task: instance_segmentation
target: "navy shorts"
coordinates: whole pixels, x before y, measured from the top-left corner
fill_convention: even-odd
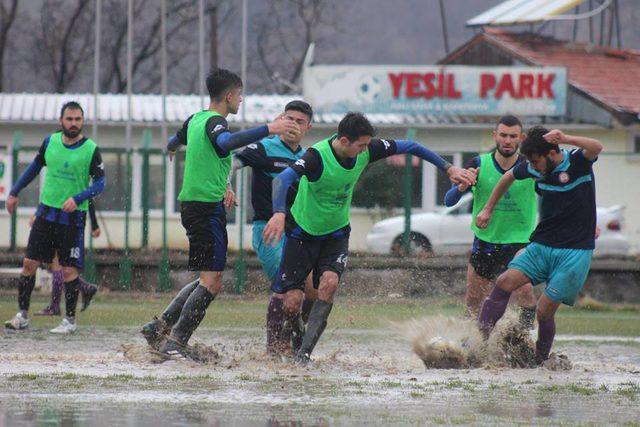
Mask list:
[[[505,271],[510,263],[519,251],[527,246],[527,243],[498,244],[488,243],[475,237],[472,252],[470,256],[469,262],[475,271],[477,275],[487,280],[494,281],[498,275]]]
[[[181,202],[181,217],[182,225],[186,230],[189,243],[189,259],[188,268],[193,271],[223,271],[226,263],[228,240],[226,225],[226,212],[221,201],[217,203],[197,202]]]
[[[321,240],[302,240],[287,236],[284,246],[281,263],[271,288],[274,293],[282,294],[295,289],[304,290],[304,282],[309,273],[313,272],[314,287],[318,288],[320,277],[326,271],[335,272],[340,278],[347,264],[349,235],[337,238]]]
[[[58,223],[46,220],[42,217],[36,217],[31,229],[27,246],[26,257],[35,260],[46,263],[51,263],[57,252],[60,266],[70,267],[83,268],[84,256],[84,226],[80,227],[73,221],[68,225]]]

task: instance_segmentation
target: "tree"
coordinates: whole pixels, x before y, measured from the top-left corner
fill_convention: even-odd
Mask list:
[[[268,13],[258,15],[255,25],[257,35],[256,50],[260,68],[269,80],[263,83],[265,89],[279,93],[300,92],[299,82],[303,69],[306,52],[312,43],[326,42],[332,32],[339,30],[339,3],[334,0],[273,0],[270,4]]]
[[[10,1],[0,0],[0,93],[3,89],[4,73],[4,61],[5,53],[8,47],[8,37],[9,31],[15,21],[17,8],[18,0],[8,0]]]
[[[148,92],[158,87],[160,80],[160,53],[161,43],[160,39],[161,21],[159,3],[154,0],[139,0],[134,3],[134,46],[132,68],[133,80],[139,84],[135,92]],[[102,72],[101,91],[124,92],[127,86],[126,75],[126,49],[127,21],[126,4],[118,0],[109,0],[106,5],[109,11],[107,25],[112,36],[107,40],[103,49],[106,59]],[[170,66],[174,67],[197,53],[197,39],[193,39],[198,29],[192,25],[198,22],[197,0],[167,1],[167,34],[168,56],[173,58]],[[221,0],[207,3],[204,14],[218,13]],[[226,7],[218,24],[224,24],[231,15],[233,7]]]

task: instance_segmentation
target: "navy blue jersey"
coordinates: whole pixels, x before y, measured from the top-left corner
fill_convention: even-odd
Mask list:
[[[272,205],[272,181],[277,175],[291,165],[305,154],[305,150],[299,146],[295,152],[277,136],[263,138],[260,142],[248,145],[245,149],[235,155],[245,166],[249,166],[253,169],[252,180],[252,189],[251,200],[254,211],[253,221],[260,220],[268,221],[273,214]],[[295,190],[292,186],[289,190],[286,207],[290,207],[295,196]]]
[[[593,162],[585,157],[582,149],[575,149],[571,151],[562,150],[564,159],[550,174],[543,175],[532,168],[529,162],[523,162],[513,170],[514,178],[519,179],[533,178],[536,183],[536,191],[542,198],[540,213],[540,221],[531,237],[531,241],[555,248],[580,249],[593,249],[595,245],[596,212],[595,191],[595,182],[592,168]]]

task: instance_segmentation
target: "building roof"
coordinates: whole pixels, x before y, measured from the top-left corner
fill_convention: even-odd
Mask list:
[[[66,101],[75,100],[82,105],[87,120],[93,120],[93,94],[7,93],[0,93],[0,123],[41,122],[57,123],[61,107]],[[399,127],[410,126],[422,128],[429,127],[457,127],[461,126],[476,127],[484,127],[495,124],[496,116],[474,116],[452,115],[448,116],[417,114],[368,114],[367,116],[374,125],[379,126]],[[245,98],[246,106],[246,124],[264,123],[272,120],[279,114],[286,103],[293,99],[301,99],[302,95],[249,95]],[[132,95],[132,124],[137,125],[157,125],[162,123],[162,100],[160,95]],[[127,97],[123,94],[100,94],[97,99],[100,123],[122,125],[127,121]],[[167,95],[167,122],[171,124],[180,124],[193,113],[205,106],[198,95]],[[337,124],[343,116],[342,114],[315,114],[313,124],[332,126]],[[529,124],[536,124],[543,120],[535,115],[524,119]],[[242,122],[240,114],[228,116],[229,122],[238,124]],[[553,122],[555,118],[546,118],[546,123]]]
[[[534,23],[540,22],[558,16],[585,1],[583,0],[507,0],[482,13],[467,21],[466,25],[470,27],[476,26],[495,25],[512,25]]]
[[[442,64],[451,63],[475,45],[485,42],[507,53],[525,64],[543,66],[563,66],[567,68],[569,84],[577,90],[590,98],[612,113],[616,113],[623,123],[632,120],[637,120],[640,111],[640,50],[618,49],[582,43],[558,40],[552,37],[526,33],[516,33],[494,28],[485,28],[485,32],[481,33],[439,62]]]

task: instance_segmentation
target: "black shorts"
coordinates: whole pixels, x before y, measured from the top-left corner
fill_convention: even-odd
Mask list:
[[[226,225],[226,213],[222,203],[190,202],[181,202],[181,217],[182,225],[186,230],[189,243],[189,259],[188,268],[193,271],[223,271],[226,263],[228,240]]]
[[[274,293],[282,294],[294,289],[304,290],[304,282],[309,273],[313,272],[314,288],[318,288],[320,277],[326,271],[335,272],[340,279],[347,265],[349,235],[334,239],[318,240],[301,240],[287,236],[284,246],[281,263],[271,288]]]
[[[474,269],[477,275],[487,280],[494,281],[499,274],[507,270],[509,262],[514,258],[518,251],[527,246],[525,243],[505,244],[494,244],[482,241],[476,238],[472,252],[470,256],[469,263]]]
[[[37,217],[34,222],[30,231],[26,254],[27,258],[46,263],[51,263],[57,251],[60,265],[67,267],[74,267],[82,269],[84,260],[84,227],[80,227],[72,220],[70,226],[49,221],[41,217]]]

